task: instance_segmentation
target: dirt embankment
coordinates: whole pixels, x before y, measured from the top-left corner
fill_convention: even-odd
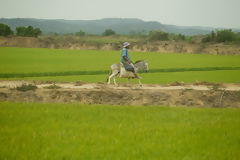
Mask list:
[[[210,85],[201,84],[177,85],[145,85],[141,87],[133,84],[129,85],[123,84],[117,86],[102,84],[74,83],[59,83],[55,84],[43,82],[5,81],[0,81],[0,101],[21,102],[33,102],[56,103],[71,103],[94,104],[126,105],[145,105],[149,106],[153,105],[170,106],[180,106],[203,107],[236,107],[240,108],[240,84],[224,84],[218,85],[214,84]],[[24,84],[33,84],[37,86],[37,90],[21,91],[15,88]]]
[[[227,45],[222,43],[214,44],[204,44],[200,42],[190,43],[185,42],[165,41],[159,41],[161,42],[143,43],[134,43],[132,50],[135,51],[153,52],[172,53],[194,53],[217,54],[240,54],[240,45]],[[45,48],[68,49],[92,49],[99,50],[97,49],[104,50],[121,50],[121,44],[111,43],[91,43],[80,41],[76,39],[72,39],[63,41],[59,41],[51,37],[43,39],[39,38],[27,37],[0,37],[0,46],[13,47],[18,47],[41,48]]]

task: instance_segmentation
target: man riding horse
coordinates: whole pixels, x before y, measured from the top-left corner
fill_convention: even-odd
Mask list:
[[[135,78],[140,79],[140,77],[136,74],[136,70],[134,65],[129,56],[127,48],[128,50],[130,47],[130,43],[128,42],[124,42],[123,44],[123,48],[121,54],[121,62],[124,66],[124,68],[128,71],[134,72],[133,73],[135,77]]]
[[[139,60],[137,61],[133,64],[129,56],[127,48],[128,49],[130,45],[130,43],[126,42],[123,43],[123,48],[121,54],[121,63],[115,63],[110,66],[111,69],[109,75],[107,79],[107,83],[110,84],[111,82],[111,78],[113,78],[115,86],[116,84],[117,86],[116,80],[116,76],[119,75],[119,78],[128,78],[129,81],[132,78],[137,78],[139,82],[140,86],[141,84],[142,86],[140,78],[136,73],[141,70],[145,71],[143,72],[148,72],[148,62],[144,60]]]

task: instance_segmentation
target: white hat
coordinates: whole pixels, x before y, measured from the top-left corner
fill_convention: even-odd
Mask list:
[[[123,44],[123,48],[125,48],[131,44],[128,42],[124,42]]]

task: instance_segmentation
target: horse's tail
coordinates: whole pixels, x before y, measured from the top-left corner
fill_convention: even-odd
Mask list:
[[[108,82],[109,77],[112,73],[112,69],[111,71],[110,69],[109,74],[107,78],[107,81],[105,82]]]

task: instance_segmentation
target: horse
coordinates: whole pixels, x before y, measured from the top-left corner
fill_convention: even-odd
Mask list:
[[[110,84],[111,82],[111,78],[113,78],[114,84],[117,85],[116,81],[116,77],[118,74],[120,78],[128,78],[128,80],[129,82],[131,78],[136,78],[134,74],[130,71],[126,71],[122,63],[115,63],[110,66],[110,69],[111,67],[110,73],[107,79],[107,84]],[[141,70],[145,71],[143,72],[148,72],[148,62],[144,60],[139,60],[134,63],[135,73],[136,71],[136,73]],[[142,85],[141,80],[140,82],[140,78],[138,78],[139,84]]]

